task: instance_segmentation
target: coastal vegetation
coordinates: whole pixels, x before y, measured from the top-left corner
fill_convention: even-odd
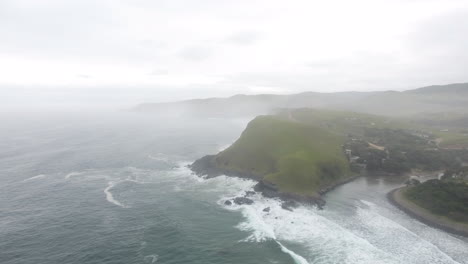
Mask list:
[[[442,180],[432,179],[409,188],[405,193],[406,198],[420,206],[428,210],[432,213],[438,215],[445,216],[455,221],[468,223],[468,184],[446,180]]]

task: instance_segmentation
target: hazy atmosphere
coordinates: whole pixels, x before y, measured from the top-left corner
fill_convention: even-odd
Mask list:
[[[283,1],[261,0],[0,0],[0,264],[429,264],[468,264],[468,0],[337,0],[323,1],[299,0]]]
[[[468,80],[468,54],[465,50],[468,44],[468,0],[390,1],[375,0],[289,1],[244,0],[238,1],[211,0],[189,1],[176,0],[164,1],[116,1],[2,0],[0,4],[0,76],[1,108],[46,108],[84,106],[124,108],[142,102],[159,102],[193,98],[265,93],[281,94],[305,91],[332,92],[336,91],[403,90],[430,85],[462,82]]]

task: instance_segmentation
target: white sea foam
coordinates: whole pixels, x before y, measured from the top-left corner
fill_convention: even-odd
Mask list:
[[[164,162],[168,162],[169,160],[167,156],[165,154],[161,153],[157,153],[153,155],[148,155],[148,158],[154,160]]]
[[[124,205],[118,201],[114,198],[112,193],[110,191],[115,185],[115,183],[111,181],[107,184],[109,185],[104,189],[104,193],[105,193],[107,201],[108,201],[113,204],[114,204],[123,208],[127,208],[128,207]]]
[[[293,260],[299,264],[309,263],[307,258],[284,246],[284,242],[305,246],[308,250],[305,254],[312,253],[325,244],[328,246],[321,252],[315,252],[313,259],[314,263],[329,263],[334,260],[341,259],[341,263],[397,263],[388,260],[392,258],[368,243],[318,214],[315,209],[303,207],[297,209],[293,212],[287,211],[281,208],[281,201],[274,199],[268,199],[259,194],[249,197],[255,201],[253,205],[237,205],[225,206],[229,210],[239,210],[246,220],[238,224],[237,228],[251,233],[243,242],[260,242],[268,240],[276,241],[283,252],[290,255]],[[217,204],[223,206],[225,200],[244,195],[246,191],[252,190],[256,182],[251,180],[225,176],[205,179],[193,175],[184,163],[173,171],[173,177],[184,175],[185,180],[179,179],[178,189],[186,191],[192,189],[205,192],[219,192],[221,197]],[[270,212],[262,212],[265,207],[270,207]]]
[[[148,264],[156,263],[159,257],[158,255],[154,254],[150,255],[148,255],[144,257],[145,264],[146,263],[150,263]]]
[[[238,205],[224,206],[229,210],[240,210],[246,219],[237,226],[240,230],[247,231],[251,233],[244,241],[259,242],[267,240],[273,240],[277,242],[283,252],[289,254],[294,261],[301,264],[308,263],[307,258],[309,258],[315,263],[328,263],[338,261],[340,263],[398,263],[398,261],[385,252],[375,247],[365,240],[355,235],[337,224],[318,214],[317,209],[306,207],[300,207],[291,212],[281,208],[281,201],[274,199],[269,199],[264,197],[259,194],[249,197],[254,200],[254,204],[250,205]],[[299,244],[308,251],[300,254],[284,246],[282,242],[286,242],[294,244]],[[218,203],[223,206],[225,200],[241,195],[251,188],[251,185],[249,189],[244,189],[233,195],[223,197]],[[265,207],[270,207],[270,212],[262,212]],[[246,187],[245,183],[239,181],[239,187]],[[240,179],[232,178],[231,179],[242,181]]]
[[[218,151],[223,151],[229,147],[231,146],[231,144],[227,144],[225,145],[221,145],[218,149]]]
[[[344,221],[340,220],[338,215],[328,209],[321,211],[311,207],[300,207],[291,212],[281,208],[281,201],[274,199],[269,199],[257,194],[250,197],[255,203],[251,205],[224,205],[225,201],[235,197],[242,196],[254,186],[255,182],[250,180],[224,176],[213,178],[205,179],[192,174],[186,162],[166,175],[167,179],[177,183],[176,188],[181,191],[193,191],[197,193],[213,192],[219,194],[218,204],[229,210],[235,210],[241,212],[245,220],[237,225],[239,229],[250,233],[243,241],[256,243],[268,240],[276,241],[283,252],[290,255],[295,262],[300,264],[311,263],[443,263],[457,263],[435,246],[414,234],[410,231],[375,212],[375,205],[366,201],[361,201],[355,213],[349,213]],[[262,210],[267,207],[271,207],[269,213]],[[295,245],[300,246],[300,249],[294,249]],[[351,223],[354,228],[343,222]]]
[[[290,250],[284,246],[279,242],[277,242],[283,252],[289,254],[292,258],[297,264],[307,264],[309,263],[306,259],[301,256],[297,254],[293,251]]]
[[[72,173],[68,173],[65,177],[65,179],[70,179],[71,177],[78,176],[84,173],[80,172],[70,172]]]
[[[174,171],[174,175],[183,175],[191,183],[185,182],[177,187],[180,190],[186,190],[189,188],[195,188],[201,191],[208,192],[220,192],[223,194],[223,198],[218,201],[218,204],[222,205],[226,199],[226,195],[230,198],[245,194],[245,191],[252,189],[256,182],[248,179],[243,179],[225,176],[221,176],[207,179],[193,175],[187,167],[185,162]],[[226,208],[233,210],[241,210],[247,220],[239,224],[238,228],[242,230],[250,231],[252,234],[243,241],[259,242],[267,240],[272,240],[276,241],[283,252],[290,255],[293,260],[299,264],[308,264],[306,259],[288,248],[276,240],[276,236],[272,227],[264,222],[261,215],[256,212],[261,211],[264,207],[244,206],[238,206],[234,205]],[[280,203],[276,201],[278,207],[280,207]],[[256,197],[258,198],[261,196],[257,194]],[[192,175],[189,177],[186,175]]]
[[[366,237],[373,244],[381,248],[385,248],[385,250],[394,256],[397,256],[401,263],[458,263],[442,251],[436,246],[396,222],[391,219],[379,214],[379,207],[370,201],[360,200],[366,206],[357,208],[357,216],[355,220],[357,228],[356,233],[361,236]]]
[[[139,181],[137,177],[133,177],[133,178],[131,177],[129,177],[124,180],[123,181],[136,183],[139,184],[146,183],[143,181]]]
[[[27,179],[23,180],[23,182],[27,182],[33,180],[41,179],[46,177],[47,176],[43,174],[39,174],[39,175],[34,176]]]
[[[260,242],[267,240],[273,240],[278,244],[281,249],[281,251],[291,256],[292,259],[298,264],[307,264],[309,263],[306,259],[295,252],[291,250],[278,241],[275,233],[274,226],[266,223],[262,216],[266,213],[259,213],[258,209],[253,206],[235,206],[233,207],[241,208],[243,214],[246,218],[246,221],[242,222],[237,226],[240,230],[249,231],[253,233],[243,241]],[[271,205],[277,206],[279,201],[274,201]],[[275,208],[279,211],[281,209]]]

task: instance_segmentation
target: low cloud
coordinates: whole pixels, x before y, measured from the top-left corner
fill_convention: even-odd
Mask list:
[[[255,92],[276,93],[311,91],[329,91],[407,89],[429,85],[468,81],[468,54],[466,50],[468,41],[468,2],[456,0],[402,1],[335,0],[331,1],[293,1],[289,2],[261,0],[241,1],[215,0],[200,0],[196,2],[185,0],[158,1],[146,0],[133,1],[53,0],[2,0],[0,7],[0,105],[13,96],[19,100],[25,92],[17,87],[26,87],[31,100],[47,100],[42,95],[47,87],[58,87],[54,91],[60,92],[65,87],[75,87],[71,98],[94,98],[93,93],[112,91],[100,87],[119,87],[119,93],[129,98],[142,98],[135,87],[146,87],[143,95],[154,101],[172,98],[203,97],[209,91],[213,96]],[[151,96],[168,93],[172,96]]]
[[[179,53],[179,56],[188,61],[198,62],[203,61],[207,59],[213,55],[213,51],[211,48],[202,46],[193,46],[185,48]]]
[[[91,75],[83,74],[78,74],[77,77],[79,78],[88,79],[93,77]]]
[[[225,42],[228,43],[238,45],[251,45],[255,43],[260,37],[260,33],[256,32],[248,31],[242,31],[244,32],[239,32],[230,36],[225,39]]]

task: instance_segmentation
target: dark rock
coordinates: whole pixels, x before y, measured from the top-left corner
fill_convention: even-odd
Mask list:
[[[267,207],[263,209],[263,212],[270,212],[270,207]]]
[[[262,195],[268,198],[278,197],[278,189],[276,185],[272,183],[270,183],[266,181],[261,180],[254,186],[254,190],[262,193]]]
[[[242,178],[246,178],[256,180],[260,180],[262,176],[260,175],[256,175],[250,172],[244,172],[237,170],[233,169],[229,169],[219,165],[220,161],[217,159],[217,155],[207,155],[197,160],[188,166],[196,175],[201,176],[205,176],[208,178],[218,177],[216,176],[224,175]]]
[[[253,204],[254,201],[248,198],[244,197],[237,197],[234,199],[234,203],[239,204],[237,205],[241,205],[245,204],[249,205]]]
[[[219,176],[223,174],[221,170],[216,167],[214,161],[215,155],[207,155],[195,161],[195,162],[188,166],[195,173],[200,176],[205,175],[209,178]]]
[[[357,175],[359,176],[350,177],[340,181],[334,184],[327,187],[323,188],[318,191],[319,195],[321,195],[321,196],[331,191],[340,186],[350,182],[356,179],[361,176]],[[318,204],[316,204],[320,207],[318,208],[322,207]]]
[[[227,200],[223,203],[226,205],[232,205],[232,202],[229,200]]]
[[[297,194],[292,193],[288,193],[279,191],[277,186],[274,184],[264,180],[260,180],[254,187],[254,190],[261,193],[264,196],[268,198],[279,198],[286,202],[284,209],[292,211],[292,209],[298,206],[298,203],[308,204],[312,204],[316,205],[321,210],[325,204],[325,201],[319,196],[305,196]],[[297,202],[295,206],[291,206],[291,202]]]
[[[284,202],[283,202],[281,206],[282,208],[286,210],[293,211],[293,209],[298,207],[299,205],[298,203],[293,200],[289,200]]]
[[[249,172],[241,172],[219,167],[217,164],[218,162],[215,155],[208,155],[197,160],[192,164],[188,166],[194,173],[200,176],[205,176],[208,178],[215,177],[220,175],[235,176],[233,177],[247,178],[260,181],[254,186],[254,191],[246,191],[244,198],[246,198],[250,201],[233,201],[237,204],[251,204],[254,202],[247,198],[248,197],[255,194],[255,192],[261,193],[264,197],[271,198],[278,198],[284,201],[288,201],[293,200],[299,203],[316,205],[319,209],[323,209],[325,202],[320,196],[340,185],[355,178],[352,178],[330,187],[321,189],[318,196],[313,196],[303,195],[279,191],[278,187],[274,184],[262,179],[260,175],[255,175]],[[286,205],[287,210],[292,210],[293,207]]]
[[[254,195],[256,193],[253,191],[246,191],[245,197],[246,195],[246,197]]]

